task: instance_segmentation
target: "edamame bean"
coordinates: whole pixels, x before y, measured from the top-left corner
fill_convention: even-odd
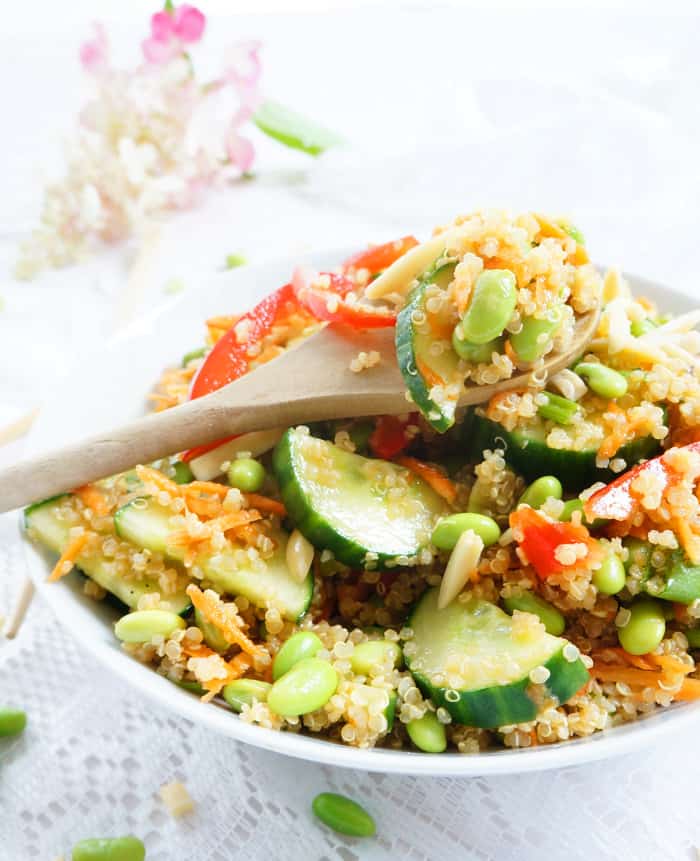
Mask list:
[[[684,629],[683,633],[684,633],[688,641],[689,648],[694,649],[700,648],[700,627],[696,628],[692,628]]]
[[[24,731],[27,721],[27,715],[23,710],[6,707],[0,707],[0,737],[8,737],[18,735]]]
[[[440,753],[445,751],[447,744],[445,726],[441,724],[434,712],[428,711],[423,717],[410,721],[406,726],[409,736],[416,747],[427,753]]]
[[[134,611],[120,618],[115,625],[115,635],[123,642],[149,642],[155,634],[167,638],[178,629],[184,629],[186,625],[184,620],[176,614],[170,611],[154,609],[148,610]]]
[[[551,497],[558,500],[562,498],[563,490],[561,483],[557,477],[551,476],[541,476],[529,485],[519,499],[518,505],[526,504],[535,509],[538,509]]]
[[[593,573],[592,580],[593,584],[600,593],[607,595],[613,595],[618,593],[625,585],[625,569],[623,564],[619,557],[611,552],[603,561],[600,568]]]
[[[623,543],[627,551],[627,558],[624,564],[625,570],[627,574],[631,574],[637,579],[642,580],[646,578],[650,572],[652,548],[650,544],[643,540],[635,537],[629,537],[624,539]]]
[[[618,628],[618,638],[621,645],[628,653],[635,655],[641,655],[653,651],[664,638],[666,621],[661,603],[652,599],[643,598],[636,601],[629,607],[630,615],[629,621],[622,627]]]
[[[576,402],[561,396],[548,392],[541,392],[545,402],[538,405],[538,414],[545,418],[562,425],[566,425],[570,424],[573,418],[579,411],[579,407]]]
[[[453,331],[452,340],[452,344],[453,348],[459,357],[474,364],[481,363],[490,363],[494,352],[501,353],[503,350],[503,338],[496,338],[483,344],[476,344],[465,339],[462,331],[461,324],[458,323]]]
[[[440,550],[453,550],[461,534],[469,529],[475,532],[482,540],[485,547],[495,544],[501,536],[501,531],[496,521],[485,515],[469,512],[445,516],[440,519],[434,528],[431,538],[431,543]]]
[[[639,337],[657,329],[659,324],[650,318],[641,318],[643,319],[633,321],[630,328],[632,336]]]
[[[182,368],[186,367],[190,361],[203,357],[207,351],[207,347],[200,347],[185,354],[182,359]]]
[[[307,714],[323,706],[334,694],[338,684],[338,674],[329,662],[313,657],[301,660],[273,684],[268,696],[267,704],[273,713],[283,716],[297,716]]]
[[[587,519],[583,511],[583,504],[582,500],[578,498],[574,498],[565,502],[561,513],[558,519],[563,522],[570,522],[575,511],[581,511],[581,522],[585,525],[592,529],[598,528],[606,524],[607,520],[600,518],[595,518],[592,522]]]
[[[204,618],[199,610],[195,607],[194,616],[195,624],[202,632],[205,644],[216,652],[223,653],[229,649],[231,645],[218,628]]]
[[[257,461],[251,458],[238,458],[231,463],[227,473],[228,481],[231,486],[239,489],[244,492],[254,493],[262,488],[266,476],[264,467]]]
[[[254,700],[261,702],[266,702],[272,685],[266,682],[250,679],[238,679],[231,682],[224,687],[222,693],[224,699],[233,710],[240,713],[243,709],[243,707],[252,705]]]
[[[181,461],[177,461],[172,464],[174,472],[174,479],[177,484],[188,484],[194,480],[194,476],[191,469],[187,463]]]
[[[519,359],[524,362],[533,362],[545,355],[562,320],[562,312],[560,308],[555,308],[547,312],[547,317],[541,318],[530,316],[525,318],[522,322],[522,327],[520,331],[510,336],[510,342]]]
[[[72,848],[72,861],[145,861],[145,847],[141,840],[132,836],[116,838],[97,838],[82,840]]]
[[[306,658],[312,658],[317,652],[323,648],[323,643],[317,635],[311,632],[296,632],[282,646],[274,659],[272,671],[274,680],[279,679],[300,661]]]
[[[575,373],[584,378],[591,390],[602,397],[613,399],[621,397],[627,393],[628,385],[626,378],[620,373],[602,364],[594,362],[584,362],[578,364],[574,369]]]
[[[336,832],[356,837],[370,837],[375,835],[376,831],[375,822],[368,812],[356,802],[344,796],[333,793],[321,793],[312,800],[312,810],[319,820]]]
[[[484,344],[500,336],[513,315],[517,299],[516,280],[514,274],[508,270],[489,269],[481,273],[476,282],[469,306],[461,321],[460,326],[463,339],[474,344]]]
[[[355,646],[351,660],[351,665],[353,672],[359,675],[369,676],[374,671],[378,670],[383,673],[384,668],[388,665],[394,668],[400,665],[402,658],[402,652],[397,643],[383,639],[381,640],[373,640],[361,643]]]
[[[544,625],[547,632],[555,636],[560,636],[565,630],[565,618],[555,607],[531,592],[525,591],[518,595],[512,595],[503,599],[504,607],[510,615],[516,610],[536,615]]]

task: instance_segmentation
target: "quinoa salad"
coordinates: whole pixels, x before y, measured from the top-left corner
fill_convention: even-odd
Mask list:
[[[460,217],[420,244],[412,236],[362,251],[329,272],[296,269],[290,281],[246,313],[207,319],[204,343],[154,380],[153,409],[164,410],[215,390],[276,357],[325,325],[395,329],[395,355],[359,351],[350,368],[364,374],[382,362],[397,362],[406,384],[406,412],[263,430],[207,445],[74,490],[25,509],[27,536],[59,556],[49,580],[82,576],[86,595],[119,608],[114,633],[127,653],[206,703],[214,698],[247,723],[359,747],[462,753],[546,745],[592,734],[700,695],[700,508],[700,311],[673,317],[630,289],[617,270],[601,274],[589,259],[582,233],[567,219],[487,210]],[[594,338],[567,368],[549,375],[545,362],[570,345],[578,319],[601,312]],[[510,381],[519,374],[522,386],[498,391],[477,407],[460,407],[462,388]]]

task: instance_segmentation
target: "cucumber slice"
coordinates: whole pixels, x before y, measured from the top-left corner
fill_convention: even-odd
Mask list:
[[[201,554],[194,562],[204,573],[205,581],[218,591],[236,596],[245,596],[254,606],[263,608],[272,605],[277,606],[287,619],[294,621],[302,618],[310,605],[313,593],[313,578],[311,574],[301,583],[294,580],[288,572],[286,561],[287,534],[280,530],[273,530],[269,536],[278,544],[275,553],[259,569],[253,565],[243,550],[230,548],[214,554]],[[117,535],[140,547],[160,553],[173,560],[180,562],[185,558],[183,549],[169,543],[171,511],[151,499],[138,498],[117,509],[114,519]]]
[[[115,564],[98,553],[90,552],[78,557],[76,567],[127,606],[132,609],[137,607],[139,599],[144,595],[161,591],[157,581],[146,578],[139,580],[126,580],[118,575],[115,570]],[[26,509],[24,513],[25,527],[30,537],[36,540],[53,553],[60,555],[69,542],[69,526],[60,516],[60,501],[66,497],[62,495],[36,504]],[[174,612],[182,615],[191,608],[191,602],[184,590],[166,599]]]
[[[381,568],[403,556],[402,564],[415,564],[415,556],[428,545],[436,519],[446,512],[445,503],[427,484],[404,468],[386,461],[367,458],[341,449],[329,442],[310,436],[305,428],[288,429],[273,454],[273,467],[288,514],[293,523],[316,548],[332,550],[336,559],[351,567]],[[410,479],[402,496],[393,501],[388,494],[399,478]]]
[[[563,652],[569,641],[547,634],[541,627],[521,633],[514,629],[513,620],[494,604],[474,598],[465,603],[454,601],[446,608],[438,611],[437,602],[439,590],[435,588],[427,591],[417,604],[408,623],[413,632],[405,658],[416,684],[436,705],[445,707],[455,722],[487,729],[532,720],[546,700],[554,699],[561,704],[571,698],[588,680],[588,672],[579,657],[569,662]],[[544,666],[550,673],[544,685],[533,685],[529,677],[530,672]]]
[[[460,391],[464,378],[463,368],[464,364],[452,347],[452,334],[456,320],[449,313],[449,303],[444,303],[444,310],[436,314],[428,314],[426,304],[435,290],[434,284],[439,290],[445,290],[452,279],[455,264],[449,263],[438,268],[434,266],[423,276],[412,292],[407,303],[397,316],[395,340],[398,364],[410,395],[418,408],[432,426],[442,433],[454,424],[458,397],[447,397],[446,386],[456,395]],[[445,348],[439,355],[434,355],[430,348],[440,341],[444,342]],[[444,381],[445,385],[434,385],[436,377]]]
[[[568,491],[577,492],[598,481],[610,481],[617,475],[610,470],[598,468],[596,464],[597,449],[578,451],[567,449],[555,449],[548,446],[545,441],[544,423],[540,422],[524,430],[507,431],[501,424],[474,413],[471,421],[464,423],[469,431],[461,437],[467,443],[474,458],[481,459],[483,450],[498,447],[504,449],[506,462],[530,482],[543,475],[555,475]],[[629,468],[643,459],[654,457],[660,450],[659,441],[650,436],[644,436],[630,442],[620,448],[615,457],[624,458]]]

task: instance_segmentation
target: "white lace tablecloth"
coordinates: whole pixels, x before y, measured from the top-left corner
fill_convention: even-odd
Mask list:
[[[355,146],[314,166],[299,156],[280,157],[263,147],[258,181],[212,198],[204,209],[181,216],[164,230],[143,308],[162,302],[165,281],[176,276],[191,290],[230,253],[241,250],[252,260],[319,247],[379,240],[426,227],[467,208],[492,203],[569,212],[580,221],[596,257],[696,291],[700,124],[694,111],[698,81],[694,20],[578,15],[576,20],[530,12],[503,21],[483,12],[466,16],[413,4],[410,12],[294,18],[263,16],[228,20],[229,28],[265,39],[269,91],[305,108],[348,134]],[[172,861],[421,859],[693,859],[700,840],[697,791],[700,768],[700,726],[685,728],[634,755],[577,769],[492,779],[418,779],[340,770],[292,760],[220,738],[153,706],[83,653],[37,597],[17,640],[0,642],[0,699],[26,708],[30,726],[20,739],[0,742],[0,861],[51,861],[83,837],[135,833],[146,841],[148,861]],[[62,131],[75,104],[74,41],[96,11],[83,0],[55,7],[65,38],[56,40],[51,17],[36,17],[30,3],[18,7],[0,45],[13,74],[0,77],[0,95],[17,133],[0,139],[0,161],[10,186],[0,202],[0,260],[10,266],[20,231],[31,222],[38,191],[36,169],[54,152],[56,135],[37,134],[39,119],[24,106],[42,98],[41,129]],[[71,362],[75,344],[88,345],[109,335],[125,275],[124,256],[112,253],[83,266],[20,286],[7,276],[0,290],[0,424],[40,402],[54,371]],[[360,799],[377,819],[377,839],[361,842],[335,836],[312,819],[310,799],[326,789]],[[0,516],[0,614],[7,614],[25,572],[15,515]],[[196,802],[193,815],[172,820],[157,794],[161,784],[182,780]],[[340,31],[345,45],[363,45],[362,63],[338,59]],[[123,31],[130,28],[125,3],[104,4]],[[500,42],[496,68],[488,36],[495,32]],[[16,456],[18,445],[0,450],[2,463]],[[449,74],[450,86],[435,85]]]

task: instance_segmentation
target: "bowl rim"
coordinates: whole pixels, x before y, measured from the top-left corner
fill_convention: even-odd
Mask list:
[[[105,667],[153,702],[201,726],[236,740],[277,753],[316,763],[383,773],[432,776],[485,776],[524,773],[579,765],[629,753],[670,731],[694,721],[700,714],[700,704],[678,704],[659,710],[644,718],[585,737],[534,748],[493,750],[475,754],[445,753],[438,755],[382,748],[360,749],[308,735],[274,730],[243,722],[225,706],[214,701],[204,708],[197,696],[180,688],[122,651],[115,642],[109,643],[93,635],[93,626],[71,625],[69,620],[79,604],[73,590],[52,588],[45,581],[50,556],[25,538],[23,512],[19,511],[19,528],[27,572],[62,627]],[[108,348],[142,336],[147,327],[173,313],[210,287],[206,284],[197,290],[176,297],[147,312],[99,347],[77,355],[72,367],[106,358]],[[669,295],[679,303],[688,305],[693,301],[688,295],[654,281],[625,272],[624,276],[640,289]],[[61,379],[51,399],[27,437],[25,450],[30,454],[37,426],[46,421],[63,383]],[[270,266],[289,264],[290,271],[298,261],[289,258],[249,265],[237,271],[249,276]],[[333,260],[344,259],[353,249],[327,251],[322,257]],[[228,271],[225,276],[229,279],[237,273]],[[92,610],[96,625],[101,624]],[[211,278],[223,278],[221,272]]]

